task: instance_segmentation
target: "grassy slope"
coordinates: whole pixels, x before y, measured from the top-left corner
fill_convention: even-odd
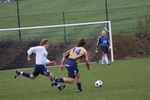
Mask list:
[[[68,84],[64,91],[58,91],[54,88],[49,87],[49,81],[46,77],[42,76],[40,76],[35,80],[34,81],[27,79],[23,77],[19,77],[15,80],[14,78],[13,80],[14,71],[4,72],[0,72],[0,97],[4,100],[35,100],[61,100],[92,100],[90,99],[97,100],[148,100],[150,97],[149,93],[150,89],[150,81],[149,79],[150,69],[146,67],[150,65],[150,61],[149,63],[150,58],[143,58],[145,59],[124,60],[120,61],[116,61],[109,66],[102,66],[98,64],[93,64],[92,67],[91,71],[87,71],[83,65],[79,65],[81,74],[83,86],[86,91],[87,92],[81,93],[76,93],[76,86],[75,84],[69,85]],[[66,72],[61,73],[63,72],[58,71],[58,68],[50,68],[50,69],[55,75],[59,77],[66,76]],[[99,79],[100,79],[104,82],[104,86],[101,88],[95,88],[94,86],[94,82]],[[31,72],[31,70],[30,70],[26,70],[24,71]]]
[[[35,0],[21,0],[19,4],[20,10],[21,27],[22,26],[29,26],[46,25],[59,24],[63,24],[62,12],[65,11],[66,24],[67,23],[76,23],[83,22],[96,21],[100,21],[105,20],[105,0],[76,0],[75,1],[69,0]],[[112,9],[112,8],[137,6],[150,4],[150,0],[143,0],[141,3],[141,0],[135,0],[131,2],[131,0],[108,0],[109,16],[110,21],[122,20],[118,22],[114,22],[112,23],[113,27],[113,31],[122,31],[126,32],[131,31],[135,31],[135,29],[138,19],[124,20],[122,19],[131,18],[148,15],[150,10],[149,7],[130,8],[126,9]],[[0,28],[17,27],[16,5],[15,1],[14,3],[6,4],[0,4]],[[57,36],[62,38],[63,34],[59,35],[59,33],[63,33],[63,29],[52,29],[52,32],[46,29],[41,29],[43,30],[33,30],[22,32],[23,34],[23,38],[26,39],[42,37],[43,39],[43,34],[50,37],[53,32],[55,38]],[[11,34],[15,39],[16,39],[15,35],[18,39],[18,37],[15,33],[19,34],[17,32],[4,32],[0,34],[4,37],[8,38],[7,36]],[[90,10],[92,9],[102,9],[100,10]],[[83,32],[88,33],[87,29]],[[81,34],[81,32],[79,31],[75,32]],[[29,33],[31,35],[30,36],[25,34]],[[75,28],[70,32],[74,32]],[[68,34],[69,34],[70,30],[67,30]],[[93,34],[95,34],[93,29]],[[80,11],[84,11],[85,12],[80,12]],[[12,33],[14,34],[13,36]],[[46,34],[49,33],[51,34]],[[37,34],[36,36],[34,35]]]

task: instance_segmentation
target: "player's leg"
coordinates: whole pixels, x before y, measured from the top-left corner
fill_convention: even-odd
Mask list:
[[[101,63],[102,65],[105,64],[105,57],[103,52],[102,51],[102,56]]]
[[[73,67],[70,66],[68,67],[66,67],[68,72],[68,78],[58,78],[54,79],[58,82],[67,83],[73,83],[75,79],[77,73],[76,68],[76,67],[71,66]]]
[[[65,87],[65,85],[59,85],[58,82],[55,81],[55,78],[53,74],[51,73],[50,72],[48,76],[52,83],[52,88],[54,86],[58,88],[56,89],[63,90]]]
[[[35,74],[29,74],[29,73],[17,70],[15,75],[14,78],[16,78],[20,75],[21,75],[27,78],[31,79],[35,79],[38,75],[39,74],[33,75]]]
[[[101,64],[105,64],[105,56],[104,55],[105,51],[104,47],[101,46],[101,50],[102,54]]]
[[[76,91],[79,92],[84,92],[84,90],[82,88],[80,77],[80,73],[78,72],[76,76],[76,81],[78,90]]]
[[[108,47],[101,47],[102,53],[102,64],[107,64],[108,65],[109,64],[108,55]]]
[[[17,70],[16,73],[15,78],[20,75],[21,75],[27,78],[34,79],[39,75],[41,68],[39,65],[35,65],[34,70],[32,74],[25,72]]]
[[[103,66],[106,62],[105,61],[105,55],[104,51],[102,51],[102,56],[101,63]]]
[[[59,90],[63,90],[65,87],[65,85],[62,85],[62,86],[58,84],[55,80],[54,76],[49,70],[44,67],[46,66],[41,66],[41,71],[39,72],[43,75],[47,76],[50,80],[52,83],[52,88],[54,86],[58,88]]]
[[[108,55],[108,47],[105,47],[104,50],[104,59],[107,65],[109,64]]]
[[[105,61],[108,66],[109,62],[108,57],[106,52],[104,55],[104,57]]]
[[[64,78],[55,78],[55,81],[58,82],[64,83],[68,83],[72,84],[74,82],[75,78],[74,76],[74,78],[69,76],[67,78],[63,77]]]

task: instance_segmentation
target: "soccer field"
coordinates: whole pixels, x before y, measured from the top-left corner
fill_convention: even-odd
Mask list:
[[[109,66],[103,66],[98,63],[92,64],[91,67],[92,67],[90,71],[86,70],[86,67],[83,65],[79,65],[79,68],[81,73],[82,85],[83,87],[86,91],[82,93],[77,93],[76,90],[76,84],[67,84],[65,89],[63,91],[59,91],[55,88],[52,88],[47,77],[41,76],[41,75],[36,79],[34,81],[28,79],[21,76],[16,79],[13,78],[15,71],[10,71],[0,72],[0,96],[1,100],[149,100],[150,96],[150,66],[150,58],[139,58],[141,59],[124,60],[120,60],[116,61]],[[58,67],[54,68],[55,67],[48,69],[54,73],[57,77],[67,76],[67,75],[66,71],[63,72],[59,71]],[[97,80],[102,80],[104,84],[103,83],[104,86],[100,88],[95,88],[93,83]],[[28,72],[32,72],[31,68],[30,70],[24,70]]]

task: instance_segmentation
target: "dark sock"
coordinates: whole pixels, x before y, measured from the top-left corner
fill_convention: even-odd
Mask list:
[[[77,83],[77,86],[79,90],[82,90],[81,83]]]
[[[56,78],[55,81],[58,82],[62,82],[63,84],[64,80],[63,78]]]
[[[22,75],[25,77],[30,78],[30,74],[25,72],[24,71]]]

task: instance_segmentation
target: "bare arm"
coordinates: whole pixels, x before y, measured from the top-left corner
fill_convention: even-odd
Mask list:
[[[88,56],[87,56],[83,59],[85,59],[85,64],[88,70],[90,70],[90,64],[88,58]]]
[[[28,54],[27,59],[28,63],[29,62],[33,59],[31,59],[31,54]]]
[[[61,69],[63,72],[64,68],[64,64],[66,59],[64,56],[61,61],[60,71]]]

